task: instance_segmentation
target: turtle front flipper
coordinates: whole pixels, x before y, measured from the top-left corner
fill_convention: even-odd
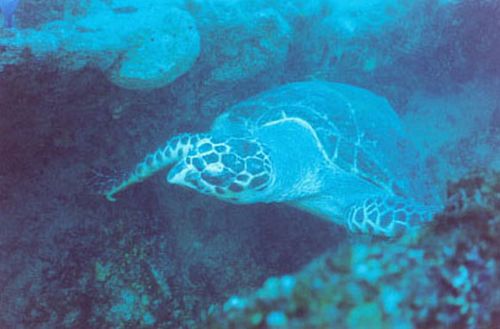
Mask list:
[[[192,147],[199,139],[198,135],[185,134],[181,134],[169,140],[164,146],[159,148],[154,152],[147,155],[142,162],[138,163],[133,170],[125,174],[111,175],[98,174],[97,181],[92,185],[96,186],[96,191],[100,194],[105,195],[109,201],[116,201],[114,195],[123,190],[129,186],[142,181],[159,171],[173,164],[186,155]]]
[[[350,207],[347,213],[347,226],[353,232],[358,233],[366,233],[386,236],[390,237],[399,236],[406,232],[407,230],[421,225],[432,220],[432,217],[441,209],[437,206],[431,206],[423,205],[412,200],[396,196],[388,196],[382,196],[372,197]]]

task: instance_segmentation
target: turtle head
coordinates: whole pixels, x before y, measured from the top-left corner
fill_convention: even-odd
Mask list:
[[[167,177],[169,183],[181,185],[218,198],[227,201],[238,203],[248,203],[264,201],[264,193],[274,182],[272,166],[267,149],[256,139],[234,138],[223,139],[210,137],[204,137],[197,142],[185,157],[172,168]]]

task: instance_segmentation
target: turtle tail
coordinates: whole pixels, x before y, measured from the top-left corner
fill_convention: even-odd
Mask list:
[[[116,201],[114,195],[119,192],[125,189],[129,186],[140,182],[159,171],[173,164],[186,155],[192,147],[194,140],[192,135],[188,134],[181,134],[169,140],[164,146],[159,148],[154,152],[149,154],[129,172],[108,171],[95,171],[93,181],[91,182],[92,188],[96,193],[103,195],[110,201]]]

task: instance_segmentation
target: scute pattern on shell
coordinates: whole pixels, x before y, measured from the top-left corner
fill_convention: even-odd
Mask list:
[[[419,170],[412,148],[408,146],[408,141],[404,133],[397,115],[386,100],[364,89],[342,84],[316,81],[301,83],[294,83],[266,92],[232,107],[217,119],[213,127],[213,131],[223,131],[227,134],[251,133],[262,127],[277,123],[281,120],[292,120],[307,127],[318,141],[317,145],[324,155],[326,165],[355,175],[394,194],[415,194],[424,189],[419,182],[410,181],[409,177],[416,177]],[[282,145],[284,149],[293,145]]]

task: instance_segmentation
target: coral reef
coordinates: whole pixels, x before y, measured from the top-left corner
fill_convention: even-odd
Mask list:
[[[202,32],[202,37],[210,42],[206,43],[203,52],[207,66],[212,67],[210,79],[216,82],[232,82],[251,78],[258,74],[271,69],[273,65],[278,65],[285,61],[292,36],[292,29],[280,12],[269,6],[263,8],[249,3],[241,6],[235,6],[222,1],[210,6],[206,6],[202,2],[190,4]]]
[[[127,1],[116,1],[109,5],[98,0],[94,0],[71,11],[74,15],[67,15],[64,20],[55,20],[44,24],[37,29],[8,30],[0,33],[0,71],[6,64],[14,64],[29,60],[50,60],[66,70],[77,70],[87,66],[96,67],[103,71],[112,82],[121,87],[131,89],[146,89],[164,87],[189,70],[194,63],[200,51],[200,41],[195,22],[189,13],[172,5],[153,1],[131,2],[135,5],[128,5]]]
[[[348,242],[335,251],[325,254],[296,275],[271,278],[254,294],[246,297],[233,296],[220,308],[212,307],[207,327],[215,329],[230,328],[358,328],[493,328],[500,319],[500,304],[498,262],[500,258],[500,245],[497,237],[500,229],[500,172],[475,172],[448,187],[448,209],[437,217],[433,224],[417,235],[404,237],[398,241]]]

